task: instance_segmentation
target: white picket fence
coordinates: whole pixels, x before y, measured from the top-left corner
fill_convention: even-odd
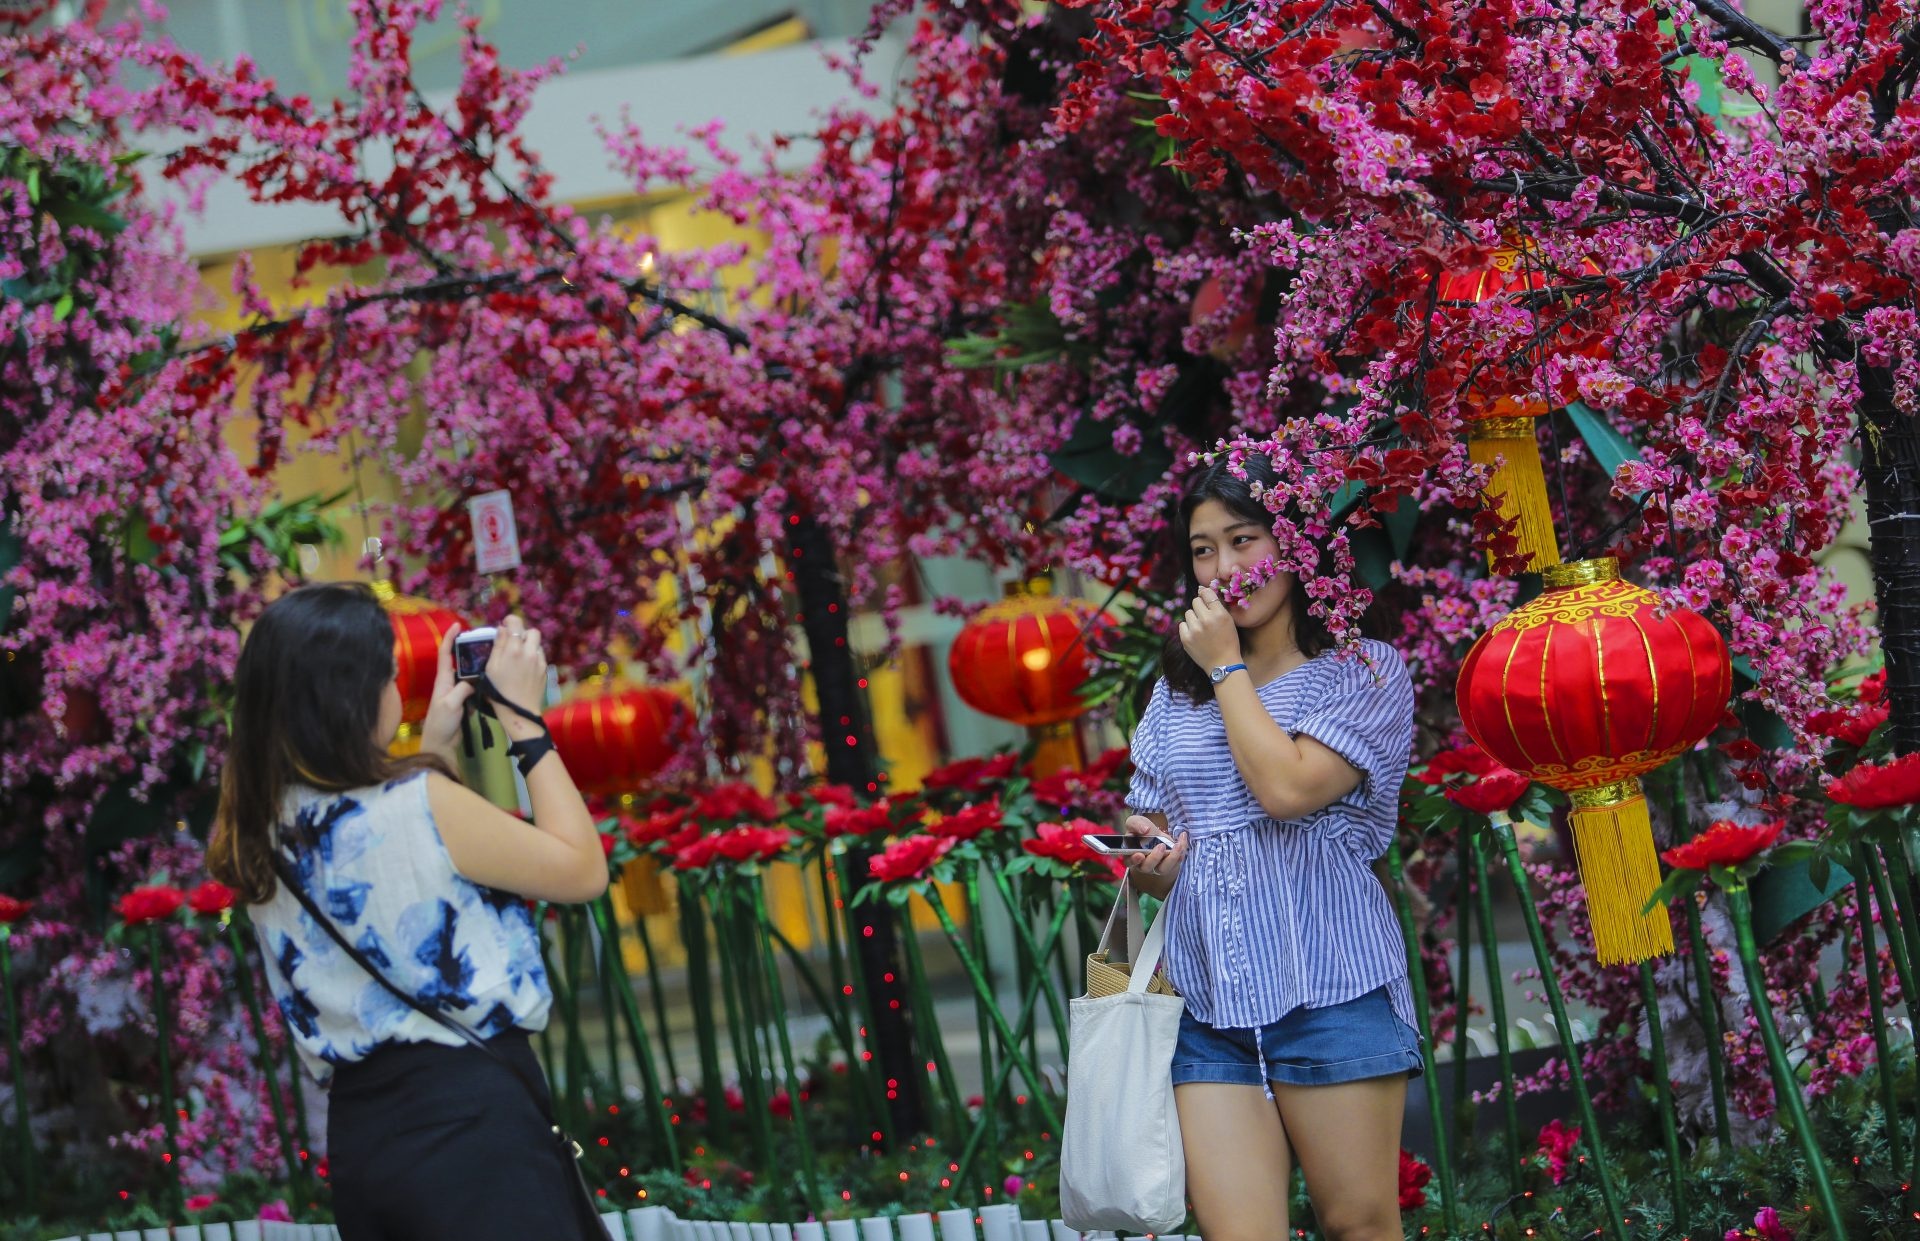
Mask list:
[[[1023,1221],[1017,1205],[999,1204],[971,1210],[961,1209],[901,1216],[784,1224],[683,1220],[667,1208],[651,1207],[601,1215],[609,1241],[1120,1241],[1115,1233],[1078,1233],[1059,1221]],[[335,1226],[259,1221],[92,1233],[64,1241],[341,1241]],[[1164,1236],[1156,1241],[1200,1241],[1199,1237]]]

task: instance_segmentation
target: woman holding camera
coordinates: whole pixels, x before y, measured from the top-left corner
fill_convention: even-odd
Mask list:
[[[1203,469],[1183,497],[1174,526],[1191,604],[1163,655],[1163,672],[1133,740],[1130,835],[1173,834],[1175,845],[1132,857],[1133,880],[1142,891],[1167,898],[1166,974],[1187,1001],[1172,1067],[1190,1194],[1208,1241],[1279,1241],[1287,1236],[1292,1166],[1299,1164],[1323,1234],[1341,1241],[1399,1239],[1398,1156],[1407,1078],[1422,1067],[1402,933],[1388,895],[1371,867],[1390,844],[1413,739],[1413,692],[1404,662],[1388,645],[1364,641],[1358,658],[1337,656],[1293,574],[1280,573],[1235,607],[1213,586],[1278,554],[1272,516],[1248,481],[1273,486],[1271,464],[1254,458],[1237,478],[1223,460]]]
[[[349,583],[301,587],[270,604],[255,623],[238,660],[230,747],[208,868],[248,903],[272,990],[303,1062],[329,1091],[328,1149],[337,1225],[346,1241],[585,1237],[593,1212],[550,1118],[551,1101],[527,1032],[544,1028],[551,999],[529,901],[582,902],[603,893],[608,875],[596,828],[538,716],[547,670],[539,633],[514,617],[501,626],[482,681],[523,771],[533,811],[531,824],[493,805],[454,779],[451,755],[475,684],[455,678],[447,634],[419,756],[398,759],[387,752],[401,719],[391,624],[371,588]]]

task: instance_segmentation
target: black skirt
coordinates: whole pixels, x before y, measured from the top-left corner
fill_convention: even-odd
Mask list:
[[[518,1075],[476,1047],[396,1042],[379,1047],[361,1061],[337,1067],[329,1093],[328,1156],[336,1222],[344,1241],[569,1241],[588,1236],[575,1173]],[[545,1080],[526,1033],[516,1028],[489,1040],[489,1046],[545,1088]]]

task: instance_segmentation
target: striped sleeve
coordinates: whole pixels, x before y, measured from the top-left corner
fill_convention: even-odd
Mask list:
[[[1368,818],[1384,818],[1390,828],[1410,757],[1413,733],[1414,693],[1406,667],[1398,652],[1383,643],[1367,642],[1366,659],[1350,658],[1337,661],[1335,677],[1322,704],[1295,724],[1293,734],[1310,736],[1338,753],[1363,776],[1360,786],[1341,802],[1365,811]]]
[[[1128,807],[1140,813],[1167,812],[1170,808],[1170,799],[1165,780],[1163,739],[1160,734],[1166,722],[1168,686],[1163,677],[1155,684],[1148,704],[1136,729],[1129,749],[1133,770],[1126,798]]]

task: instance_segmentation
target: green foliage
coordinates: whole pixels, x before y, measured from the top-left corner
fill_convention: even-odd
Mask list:
[[[1081,687],[1080,694],[1090,709],[1111,708],[1117,725],[1126,736],[1133,735],[1154,681],[1159,677],[1164,634],[1148,620],[1149,605],[1171,603],[1170,599],[1149,599],[1118,624],[1102,630],[1098,648],[1101,664]]]
[[[272,502],[251,520],[237,521],[222,533],[219,541],[221,565],[233,573],[250,574],[254,570],[249,548],[256,546],[264,550],[272,563],[284,572],[298,572],[298,545],[307,544],[338,546],[344,539],[344,531],[326,512],[345,498],[348,493],[344,490],[329,496],[311,496]]]

